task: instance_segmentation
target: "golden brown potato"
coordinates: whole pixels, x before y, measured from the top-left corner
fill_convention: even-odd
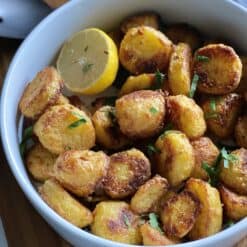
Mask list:
[[[56,179],[60,182],[63,187],[70,191],[79,196],[87,196],[91,194],[95,191],[96,187],[104,178],[107,172],[108,167],[109,163],[109,159],[107,155],[102,151],[96,152],[88,150],[71,150],[63,153],[58,157],[55,163],[54,168],[53,174]]]
[[[235,127],[235,137],[237,144],[241,147],[243,147],[247,149],[247,115],[245,115],[239,118]]]
[[[178,95],[176,96],[169,96],[168,99],[167,103],[168,107],[171,112],[171,121],[175,124],[177,128],[186,134],[188,138],[193,139],[199,138],[200,137],[205,133],[206,129],[206,123],[204,119],[204,115],[202,109],[196,104],[194,100],[184,95]]]
[[[171,131],[167,131],[157,139],[155,146],[160,152],[155,155],[155,158],[157,166],[158,173],[162,176],[168,179],[169,184],[173,187],[179,185],[190,176],[192,171],[194,168],[195,159],[193,149],[186,135],[179,131],[175,131]]]
[[[201,46],[201,41],[200,36],[197,30],[187,24],[174,24],[172,25],[166,29],[165,33],[168,37],[173,43],[177,44],[180,42],[186,43],[190,45],[190,47],[194,50]]]
[[[221,185],[219,188],[220,193],[222,202],[224,205],[224,212],[226,216],[230,219],[235,220],[239,220],[247,216],[247,196],[242,196],[235,193],[226,188],[225,186]]]
[[[72,149],[88,149],[94,146],[95,142],[95,131],[92,123],[90,118],[84,112],[73,106],[69,104],[62,105],[57,105],[50,108],[38,119],[34,126],[34,132],[37,136],[42,145],[51,152],[55,154],[59,154],[67,150]]]
[[[232,47],[222,44],[212,44],[203,47],[196,51],[194,58],[193,65],[194,74],[198,74],[199,78],[197,89],[203,93],[216,94],[214,95],[226,94],[231,92],[235,90],[238,86],[241,78],[242,70],[242,64],[240,59]],[[207,61],[199,59],[203,56],[208,58]]]
[[[167,191],[168,189],[168,183],[166,179],[158,175],[156,175],[151,179],[146,182],[146,183],[139,187],[137,191],[131,199],[130,206],[133,211],[139,214],[148,213],[155,211],[153,210]]]
[[[57,213],[62,217],[67,220],[74,225],[79,227],[81,228],[87,226],[92,223],[93,219],[92,212],[72,197],[68,192],[64,190],[60,184],[55,180],[51,179],[46,181],[43,185],[39,187],[39,192],[44,201]]]
[[[163,246],[172,245],[178,243],[178,241],[172,240],[170,239],[158,230],[154,228],[147,223],[145,223],[140,227],[140,231],[142,236],[144,246]]]
[[[58,105],[69,104],[69,99],[61,94],[58,98],[55,104]]]
[[[27,86],[24,91],[19,103],[19,107],[22,114],[26,117],[35,119],[41,115],[48,107],[55,104],[61,94],[61,90],[63,86],[63,81],[61,77],[58,73],[55,68],[51,67],[47,67],[39,72],[31,82]]]
[[[202,162],[205,162],[210,166],[214,165],[214,163],[219,154],[219,150],[211,140],[210,138],[206,137],[201,137],[197,139],[190,142],[193,147],[195,156],[195,166],[192,172],[191,176],[197,178],[199,178],[203,180],[208,180],[208,176],[204,169],[202,167]]]
[[[94,220],[91,226],[92,233],[98,236],[115,241],[124,243],[129,244],[140,244],[142,240],[138,225],[139,217],[133,213],[130,209],[129,205],[125,202],[121,201],[105,201],[98,203],[93,213],[94,217]]]
[[[40,144],[35,144],[30,150],[27,155],[25,164],[26,164],[28,170],[35,179],[42,182],[52,177],[54,164],[57,157],[57,156],[51,153],[47,150]]]
[[[199,199],[201,205],[201,209],[194,225],[192,229],[189,234],[190,240],[194,240],[206,237],[214,234],[220,231],[222,226],[222,207],[218,190],[214,188],[208,183],[200,179],[190,178],[187,182],[185,188],[186,190],[190,191],[193,195]]]
[[[241,148],[230,153],[231,155],[231,159],[233,155],[233,159],[229,160],[228,165],[228,166],[224,165],[224,160],[221,161],[220,168],[220,180],[228,187],[237,193],[247,195],[247,149]]]
[[[236,92],[240,94],[245,94],[243,93],[247,92],[247,56],[241,56],[240,58],[243,66],[242,71],[242,75],[239,85],[236,90]]]
[[[153,136],[158,133],[163,128],[163,124],[165,115],[165,101],[163,93],[159,91],[145,90],[140,90],[121,97],[116,102],[116,115],[121,131],[127,136],[131,138],[145,138]]]
[[[231,136],[234,130],[235,124],[236,126],[237,119],[241,111],[242,99],[240,95],[233,93],[225,95],[218,97],[210,98],[205,101],[202,106],[206,120],[208,129],[215,135],[221,138],[226,138]]]
[[[122,22],[121,26],[121,30],[123,33],[127,33],[127,31],[131,28],[142,26],[147,26],[151,27],[155,29],[159,29],[159,17],[156,13],[150,12],[147,12],[131,16],[127,18]]]
[[[120,46],[119,54],[119,58],[121,63],[127,70],[133,74],[137,74],[153,72],[157,70],[164,71],[168,65],[171,52],[172,52],[173,46],[172,42],[162,33],[150,27],[146,26],[139,26],[141,27],[132,28],[128,30],[123,39]]]
[[[168,71],[168,77],[169,87],[173,95],[177,95],[181,94],[188,95],[190,90],[191,78],[191,66],[192,54],[191,49],[189,45],[185,43],[177,43],[179,44],[175,47],[171,56]]]
[[[129,150],[113,154],[110,158],[110,163],[106,178],[104,179],[103,184],[105,191],[110,197],[115,198],[123,198],[130,195],[134,194],[138,188],[140,186],[146,182],[150,178],[151,174],[151,169],[149,160],[146,157],[142,152],[134,148]]]
[[[176,237],[181,238],[185,236],[193,227],[200,210],[200,202],[191,192],[187,191],[183,191],[183,192],[170,198],[165,204],[161,213],[161,219],[163,224],[163,228],[167,236]]]

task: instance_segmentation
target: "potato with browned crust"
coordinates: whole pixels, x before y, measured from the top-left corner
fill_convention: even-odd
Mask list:
[[[134,139],[139,138],[144,138],[151,137],[160,132],[163,127],[164,120],[165,114],[165,99],[163,93],[160,91],[144,90],[140,90],[123,96],[116,101],[116,116],[122,133],[129,137]]]
[[[96,205],[96,207],[93,212],[94,219],[91,225],[91,229],[92,233],[96,235],[110,240],[128,244],[140,244],[142,241],[141,235],[139,231],[139,217],[131,211],[130,207],[126,202],[120,201],[102,201]]]
[[[208,180],[208,175],[202,167],[202,162],[206,162],[209,166],[213,166],[215,162],[215,161],[219,154],[219,150],[218,149],[209,137],[201,137],[197,139],[190,142],[193,147],[195,156],[195,166],[192,172],[191,176],[197,178],[199,178],[203,180]]]
[[[146,183],[139,187],[137,191],[131,199],[130,206],[133,211],[139,214],[154,212],[155,207],[158,205],[161,199],[166,193],[168,189],[169,185],[167,180],[158,175],[156,175],[151,179],[146,182]]]
[[[219,193],[217,189],[213,187],[208,183],[200,179],[190,178],[186,183],[185,190],[190,191],[193,195],[199,199],[201,206],[199,214],[192,229],[189,234],[189,239],[194,240],[199,239],[210,236],[220,231],[222,226],[223,212]]]
[[[53,171],[53,169],[57,156],[51,153],[47,150],[40,144],[35,144],[28,152],[26,158],[25,163],[30,174],[37,180],[43,182],[48,179],[52,177]]]
[[[247,149],[247,115],[245,115],[239,118],[235,127],[235,137],[237,144],[241,147],[243,147]]]
[[[226,166],[225,162],[226,163],[224,159],[222,159],[220,166],[220,178],[221,182],[231,189],[236,192],[240,194],[247,195],[247,149],[243,148],[242,148],[235,150],[230,153],[230,157]]]
[[[61,94],[58,98],[55,104],[58,105],[69,104],[70,103],[68,98],[65,96]]]
[[[240,59],[232,47],[222,44],[211,44],[201,48],[197,50],[194,56],[193,67],[193,72],[199,76],[199,79],[197,88],[199,92],[218,95],[225,94],[229,93],[235,90],[238,86],[241,78],[242,72],[242,64]],[[199,58],[206,56],[207,60]]]
[[[155,159],[158,172],[160,175],[168,179],[169,184],[174,187],[179,185],[185,180],[190,177],[191,173],[194,169],[195,159],[193,148],[185,134],[179,131],[169,130],[171,131],[167,131],[159,137],[154,146],[160,151],[155,154]]]
[[[59,154],[67,150],[72,149],[88,149],[92,148],[95,144],[95,130],[91,120],[86,113],[79,109],[69,104],[65,104],[63,105],[57,105],[49,108],[38,120],[34,125],[33,131],[38,138],[42,145],[51,152],[55,154]]]
[[[22,114],[26,117],[35,119],[39,117],[49,106],[54,105],[61,95],[61,90],[63,86],[63,81],[61,77],[55,68],[51,67],[46,67],[36,75],[34,79],[28,84],[24,91],[19,103],[19,108]]]
[[[242,64],[243,68],[242,69],[242,75],[239,85],[235,91],[236,92],[240,94],[242,94],[247,93],[247,56],[242,56],[240,57]]]
[[[149,161],[145,155],[140,151],[134,148],[129,150],[117,153],[110,156],[110,163],[107,175],[103,182],[104,189],[107,194],[108,195],[113,198],[123,198],[133,194],[137,191],[138,187],[145,183],[149,179],[151,175],[151,166]]]
[[[96,188],[96,186],[100,184],[106,175],[109,163],[109,159],[107,155],[102,151],[96,152],[88,150],[71,150],[63,153],[58,157],[55,163],[54,168],[53,174],[56,179],[60,182],[63,187],[72,192],[78,196],[82,196],[86,197],[94,192]]]
[[[233,93],[225,95],[216,97],[207,98],[202,105],[202,107],[207,124],[208,129],[215,135],[222,138],[226,138],[230,136],[233,132],[239,115],[241,111],[242,102],[242,98],[240,95]]]
[[[121,63],[127,70],[133,74],[149,73],[154,72],[157,70],[164,71],[167,69],[170,57],[173,47],[172,42],[162,33],[158,31],[153,28],[146,26],[139,26],[141,27],[132,28],[128,30],[123,39],[120,46],[119,54],[119,58]]]
[[[171,120],[176,126],[177,128],[186,134],[189,139],[195,139],[200,137],[205,133],[206,129],[206,123],[205,121],[203,112],[201,108],[196,104],[194,100],[184,95],[179,95],[175,96],[169,96],[167,99],[167,105],[170,112],[170,116]]]
[[[183,191],[183,192],[172,197],[166,202],[161,212],[161,220],[163,224],[163,228],[167,236],[175,237],[180,238],[184,237],[192,228],[200,211],[200,203],[198,199],[191,192],[187,191]]]
[[[177,95],[181,94],[188,95],[190,90],[191,80],[191,68],[192,54],[191,49],[189,45],[185,43],[178,43],[175,47],[171,56],[168,71],[168,77],[169,87],[173,95]]]
[[[67,220],[74,225],[81,228],[85,227],[91,224],[93,220],[92,212],[76,200],[65,190],[63,188],[57,181],[53,179],[48,179],[44,184],[39,187],[39,192],[44,201],[57,213],[62,217]]]

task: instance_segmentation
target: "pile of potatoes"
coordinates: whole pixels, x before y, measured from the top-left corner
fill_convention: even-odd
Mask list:
[[[237,221],[247,216],[247,117],[246,112],[247,90],[247,57],[238,55],[234,49],[226,43],[204,39],[196,29],[184,24],[175,24],[163,27],[160,22],[160,17],[154,13],[142,13],[126,18],[117,29],[109,33],[119,49],[119,58],[121,63],[120,74],[124,70],[126,76],[115,101],[111,106],[104,97],[96,101],[93,108],[88,108],[77,96],[67,97],[62,94],[63,80],[54,67],[48,67],[39,72],[26,88],[19,103],[19,109],[26,119],[26,125],[32,128],[32,138],[34,143],[24,156],[26,167],[34,179],[39,182],[38,190],[43,200],[61,216],[79,228],[88,227],[93,234],[115,241],[131,244],[156,245],[170,245],[189,240],[200,239],[214,234],[223,229],[223,224],[229,220]],[[230,150],[230,154],[218,147],[223,146]],[[212,183],[212,173],[216,182]],[[206,162],[208,170],[203,167]]]

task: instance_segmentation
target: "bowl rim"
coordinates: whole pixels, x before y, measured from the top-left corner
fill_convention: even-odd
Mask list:
[[[0,120],[1,132],[2,146],[9,166],[14,176],[26,197],[31,203],[33,206],[56,232],[56,228],[52,225],[54,224],[64,231],[66,231],[77,236],[79,235],[83,238],[85,238],[92,243],[99,244],[99,243],[105,246],[117,246],[121,247],[128,246],[140,246],[138,245],[128,245],[105,239],[88,232],[73,225],[61,217],[42,200],[33,185],[28,184],[25,179],[17,164],[16,155],[11,148],[11,142],[8,137],[8,127],[4,116],[7,114],[7,106],[8,100],[6,96],[10,82],[11,73],[14,73],[17,62],[22,55],[22,51],[28,49],[27,46],[38,33],[55,17],[62,14],[67,8],[72,8],[80,2],[86,2],[86,0],[72,0],[62,6],[54,11],[41,21],[33,30],[22,43],[15,54],[10,64],[5,78],[3,83],[1,95],[0,112],[1,119]],[[201,244],[206,244],[211,245],[218,241],[231,237],[232,237],[240,231],[247,230],[247,218],[244,218],[233,226],[227,229],[221,231],[211,236],[202,239],[175,245],[178,247],[195,247]],[[221,0],[224,4],[229,5],[234,8],[237,8],[242,11],[247,15],[247,9],[232,0]]]

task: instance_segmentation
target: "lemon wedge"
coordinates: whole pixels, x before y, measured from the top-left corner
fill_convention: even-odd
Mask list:
[[[91,95],[99,93],[103,91],[112,84],[116,76],[118,68],[118,54],[116,46],[114,42],[106,33],[99,29],[95,28],[88,28],[73,35],[63,46],[57,60],[57,68],[63,79],[67,88],[71,91],[75,93]]]

